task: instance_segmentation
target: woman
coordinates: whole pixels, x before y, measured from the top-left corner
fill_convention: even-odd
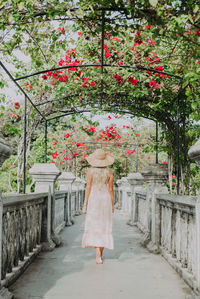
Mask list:
[[[113,239],[112,232],[112,213],[114,213],[114,203],[113,180],[113,173],[111,169],[106,167],[114,163],[114,157],[110,154],[101,149],[97,149],[97,150],[86,158],[88,162],[93,168],[88,169],[87,176],[87,182],[85,194],[85,198],[83,208],[83,213],[86,214],[85,225],[84,233],[82,239],[82,248],[96,247],[96,264],[102,264],[102,256],[104,247],[110,249],[114,249]]]

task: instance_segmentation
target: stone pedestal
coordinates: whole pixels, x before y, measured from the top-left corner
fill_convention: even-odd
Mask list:
[[[138,219],[138,204],[136,196],[136,191],[142,189],[142,186],[144,182],[144,177],[139,173],[130,173],[127,178],[128,181],[131,187],[131,203],[130,218],[127,223],[127,224],[131,225],[135,225]]]
[[[56,164],[42,163],[37,163],[33,165],[33,166],[29,171],[33,178],[33,181],[35,181],[35,192],[39,193],[44,192],[48,192],[50,187],[52,193],[54,190],[55,181],[60,174],[61,173],[59,169],[54,165]]]
[[[147,213],[147,224],[148,230],[143,240],[142,244],[146,246],[148,244],[147,248],[154,253],[159,253],[160,235],[160,207],[159,203],[156,198],[156,194],[162,193],[163,194],[168,194],[168,189],[166,185],[167,177],[168,177],[168,173],[166,165],[156,164],[151,164],[145,168],[142,172],[143,177],[147,183],[147,206],[148,204]]]
[[[66,226],[69,226],[73,224],[72,213],[72,184],[75,180],[76,178],[72,172],[62,172],[62,174],[58,177],[59,189],[62,190],[68,191],[68,194],[66,203],[65,208],[66,206],[65,216],[66,216],[65,220],[66,222]]]
[[[10,157],[11,153],[11,149],[7,143],[6,143],[4,139],[0,137],[0,167],[1,167],[3,163],[6,159]]]
[[[35,193],[40,193],[47,192],[49,193],[48,197],[47,208],[47,218],[45,222],[46,222],[47,228],[47,242],[43,244],[43,250],[52,250],[55,246],[56,245],[60,245],[61,241],[60,242],[60,237],[56,235],[55,230],[55,182],[57,178],[61,172],[60,171],[54,164],[44,163],[37,163],[33,165],[33,166],[29,171],[33,178],[33,181],[35,181]]]

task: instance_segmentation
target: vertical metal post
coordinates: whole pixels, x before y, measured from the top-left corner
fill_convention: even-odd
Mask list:
[[[24,102],[24,141],[23,139],[24,143],[24,149],[23,153],[24,155],[23,168],[23,192],[25,195],[26,189],[26,142],[27,126],[27,98],[25,95]]]
[[[155,163],[158,164],[158,123],[156,120],[156,159]]]
[[[46,164],[47,162],[47,120],[45,120],[45,153],[44,160]]]
[[[105,26],[105,12],[106,11],[102,10],[102,29],[101,44],[101,105],[102,107],[103,97],[103,72],[104,56],[104,42]]]
[[[178,95],[177,104],[177,132],[176,136],[177,140],[177,195],[179,195],[180,191],[180,102],[179,97]]]

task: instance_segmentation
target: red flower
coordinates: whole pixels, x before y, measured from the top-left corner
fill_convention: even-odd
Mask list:
[[[118,115],[116,115],[115,118],[118,118]]]
[[[95,82],[93,80],[90,84],[92,87],[95,86]]]
[[[168,162],[164,161],[160,164],[168,164],[166,163]]]
[[[57,141],[55,141],[54,140],[53,145],[55,145],[59,142]]]
[[[155,89],[159,88],[159,84],[154,80],[152,80],[149,82],[149,86],[153,86]]]
[[[60,59],[60,61],[58,63],[61,67],[65,61],[62,59]]]
[[[19,107],[19,102],[15,102],[14,105],[17,110]]]
[[[82,36],[82,32],[78,32],[78,35],[81,36]]]
[[[48,76],[44,75],[41,77],[45,80],[48,78],[46,77]]]
[[[32,85],[29,85],[29,88],[32,89]]]
[[[66,138],[69,138],[70,136],[70,134],[68,133],[67,134],[66,133],[64,137]]]
[[[65,29],[62,27],[57,28],[61,31],[61,34],[64,34],[65,33]]]
[[[145,29],[148,30],[152,27],[154,26],[152,25],[145,25]]]
[[[148,156],[147,159],[150,159],[150,156]]]
[[[86,88],[87,84],[86,86],[86,83],[83,83],[82,86],[84,88]]]
[[[55,85],[55,81],[51,81],[51,85]]]
[[[123,61],[119,61],[119,64],[122,65],[123,65]]]
[[[157,66],[153,68],[160,71],[163,71],[165,69],[161,66]]]
[[[111,116],[109,114],[108,119],[111,119]]]
[[[136,133],[135,134],[136,136],[140,136],[140,134]]]
[[[56,159],[58,155],[57,150],[56,152],[52,154],[53,159]]]
[[[129,80],[129,83],[130,81],[132,85],[136,85],[138,81],[138,80],[135,79],[131,77],[127,80]]]
[[[197,61],[198,64],[200,64],[200,61]]]
[[[199,36],[200,36],[200,29],[197,29],[196,31],[196,35]]]
[[[107,52],[105,54],[106,59],[107,57],[108,59],[111,55],[112,57],[111,53]]]

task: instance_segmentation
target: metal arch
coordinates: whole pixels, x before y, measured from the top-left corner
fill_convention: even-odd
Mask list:
[[[183,77],[170,73],[157,70],[149,68],[137,66],[129,65],[123,65],[117,66],[119,65],[105,64],[78,64],[76,65],[70,65],[62,67],[53,68],[44,70],[34,73],[25,76],[19,77],[14,79],[14,82],[21,81],[19,80],[25,79],[42,74],[49,72],[58,71],[65,69],[68,69],[76,67],[77,68],[82,68],[95,67],[99,67],[103,68],[104,67],[123,68],[128,68],[132,69],[149,71],[153,73],[157,73],[165,75],[176,78],[181,80],[184,79]]]
[[[100,64],[96,64],[78,65],[74,66],[74,65],[56,68],[40,71],[33,74],[31,74],[17,78],[13,78],[13,77],[8,70],[0,60],[0,65],[19,89],[29,101],[34,108],[40,115],[45,122],[45,154],[46,156],[47,142],[47,123],[48,121],[37,107],[30,98],[24,90],[17,82],[23,79],[38,75],[50,71],[54,71],[64,69],[68,69],[73,67],[77,67],[81,68],[86,67],[101,67],[101,71],[103,72],[103,68],[106,67],[128,68],[132,69],[143,70],[149,71],[153,73],[158,73],[173,77],[182,80],[185,78],[169,73],[142,67],[127,65],[117,66],[109,64],[104,64],[102,60],[104,59],[102,59]],[[179,139],[180,137],[180,130],[179,126],[180,114],[180,99],[179,97],[183,89],[180,89],[182,90],[178,93],[177,102],[177,166],[178,176],[177,191],[179,194],[179,179],[180,181],[179,175],[180,143]],[[102,13],[102,40],[104,38],[105,14],[106,9],[104,10],[101,9]],[[25,118],[24,119],[24,134],[26,135],[26,129]],[[102,41],[101,50],[101,54],[104,53],[103,45],[103,41]],[[26,151],[24,148],[24,154],[26,157]],[[24,140],[27,138],[24,136]],[[65,115],[61,115],[60,117],[64,116]]]

